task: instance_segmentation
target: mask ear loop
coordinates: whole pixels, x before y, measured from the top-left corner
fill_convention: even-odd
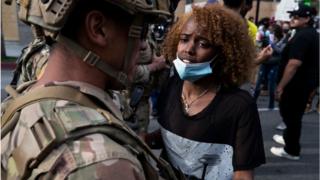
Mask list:
[[[220,54],[219,53],[215,55],[211,60],[211,62],[210,64],[212,71],[213,69],[218,61],[219,61]]]
[[[221,53],[219,53],[215,55],[213,59],[213,62],[211,64],[212,74],[216,74],[214,76],[219,78],[221,75],[221,70],[220,72],[215,70],[213,70],[222,66],[223,62],[220,57],[221,57]],[[221,87],[221,83],[219,86]]]

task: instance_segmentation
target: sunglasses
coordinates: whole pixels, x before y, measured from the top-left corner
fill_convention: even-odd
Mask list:
[[[291,20],[292,19],[296,19],[297,20],[303,18],[307,18],[302,16],[296,15],[290,15]]]
[[[298,19],[301,18],[297,15],[290,15],[290,18],[293,19]]]

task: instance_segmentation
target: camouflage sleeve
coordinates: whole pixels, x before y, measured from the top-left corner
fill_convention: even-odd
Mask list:
[[[126,160],[118,159],[114,159],[116,160],[108,160],[94,164],[90,166],[85,167],[72,173],[68,176],[68,179],[73,180],[90,180],[97,179],[101,180],[105,179],[112,180],[141,180],[145,179],[143,173],[134,165]]]
[[[28,59],[23,59],[22,61],[23,65],[22,63],[21,73],[18,81],[18,85],[22,84],[22,83],[30,81],[39,79],[43,71],[46,66],[48,60],[49,54],[49,46],[46,46],[41,49],[33,54],[29,57],[30,56],[25,57]]]
[[[101,134],[92,134],[94,135],[89,135],[60,147],[54,151],[40,164],[38,168],[34,170],[32,178],[40,177],[40,179],[54,179],[58,180],[62,179],[79,180],[109,179],[110,180],[145,180],[144,171],[139,161],[126,149],[106,136]],[[49,172],[43,173],[43,169]]]
[[[148,65],[138,65],[136,69],[135,75],[134,78],[134,82],[137,83],[144,83],[149,81],[150,77],[150,72],[147,66]]]

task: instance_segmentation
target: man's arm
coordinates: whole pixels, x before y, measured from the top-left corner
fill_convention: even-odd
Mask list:
[[[134,81],[135,83],[142,82],[144,83],[149,81],[150,77],[150,74],[154,72],[159,71],[166,68],[169,68],[169,66],[167,65],[163,56],[153,56],[152,61],[150,64],[146,65],[137,65],[136,68],[134,79]]]
[[[285,68],[284,72],[280,81],[278,85],[276,90],[276,94],[275,96],[277,100],[280,100],[283,90],[285,87],[291,80],[295,74],[298,68],[301,66],[302,63],[303,62],[297,59],[290,59],[288,62],[288,63]]]
[[[93,135],[88,135],[74,141],[70,141],[67,146],[61,146],[50,153],[40,164],[37,168],[42,169],[50,169],[50,171],[44,171],[43,173],[35,174],[32,179],[58,179],[81,180],[144,180],[146,179],[144,170],[140,162],[135,155],[124,147],[108,137],[101,134],[91,134]]]
[[[235,171],[233,176],[233,180],[253,180],[253,170],[243,170],[239,171]]]
[[[166,63],[165,59],[163,55],[159,56],[155,56],[157,55],[153,56],[152,63],[148,65],[148,70],[149,68],[150,72],[155,72],[166,68],[170,68],[169,67]]]

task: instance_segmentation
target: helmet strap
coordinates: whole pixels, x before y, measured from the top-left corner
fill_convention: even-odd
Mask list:
[[[93,52],[85,49],[72,40],[64,36],[58,34],[57,41],[65,45],[76,54],[86,63],[98,69],[104,73],[116,79],[117,80],[126,87],[130,85],[130,83],[128,80],[127,76],[124,72],[116,70],[104,61],[97,55]]]
[[[76,54],[86,63],[96,68],[119,81],[122,84],[127,87],[129,87],[131,83],[128,79],[127,75],[123,72],[128,72],[131,59],[133,52],[134,46],[134,42],[135,44],[136,40],[141,38],[141,36],[143,28],[143,16],[136,15],[134,19],[132,24],[130,27],[128,35],[128,43],[126,51],[125,58],[124,62],[122,66],[123,71],[116,70],[111,66],[109,65],[104,61],[98,55],[93,52],[82,47],[78,44],[72,40],[60,34],[57,38],[56,40],[61,43],[64,44],[71,50]]]
[[[141,35],[143,30],[143,20],[144,20],[142,15],[136,15],[131,26],[130,27],[128,35],[128,41],[125,56],[125,60],[123,66],[124,71],[125,71],[126,73],[129,68],[130,62],[132,57],[134,46],[136,41],[141,39]]]

